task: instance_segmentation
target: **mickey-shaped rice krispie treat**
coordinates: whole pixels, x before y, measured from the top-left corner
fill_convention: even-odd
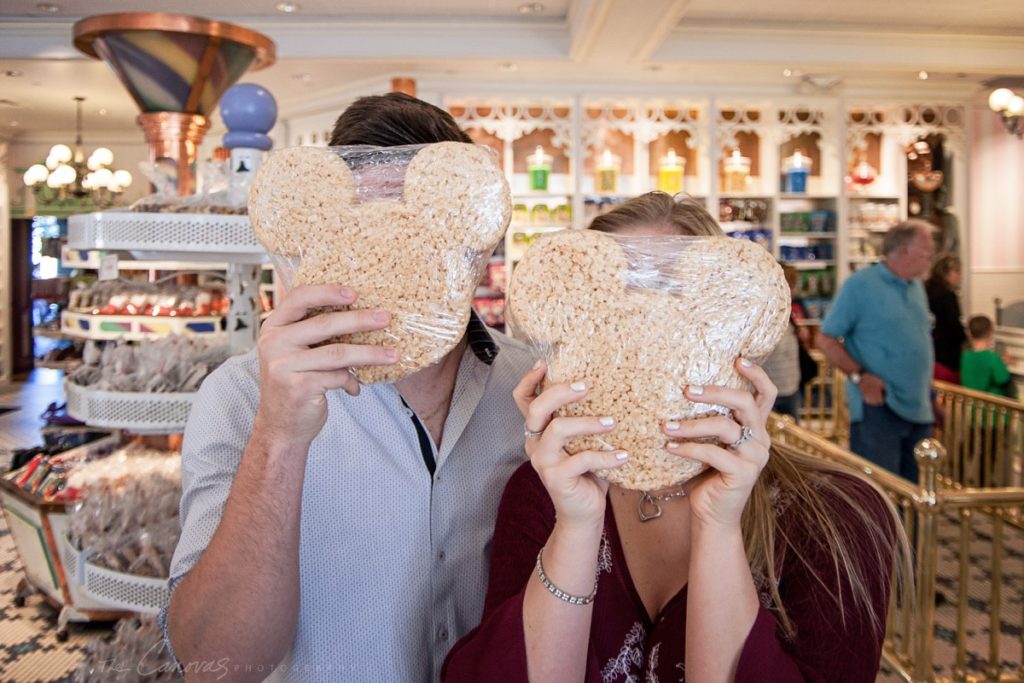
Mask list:
[[[357,333],[329,342],[393,346],[399,351],[399,361],[393,365],[356,367],[352,370],[363,384],[397,380],[441,360],[462,339],[469,317],[473,295],[491,253],[502,237],[511,217],[511,201],[507,180],[488,149],[465,143],[445,142],[419,147],[371,148],[290,148],[270,154],[254,178],[249,197],[249,215],[257,238],[271,254],[300,259],[292,285],[344,284],[359,293],[354,309],[384,309],[392,314],[392,323],[383,330]],[[311,315],[347,307],[313,310]]]
[[[663,422],[728,413],[723,407],[692,402],[684,396],[684,387],[714,385],[750,389],[733,364],[739,356],[756,359],[771,353],[789,323],[790,293],[781,268],[763,247],[744,240],[720,238],[614,236],[590,230],[566,230],[541,238],[531,247],[515,270],[510,287],[509,319],[517,335],[527,338],[546,357],[549,383],[584,381],[590,389],[585,398],[558,411],[563,416],[613,416],[618,426],[607,434],[578,438],[569,442],[567,451],[624,449],[632,456],[624,465],[599,473],[609,481],[629,489],[654,490],[683,482],[702,472],[704,464],[666,452]]]

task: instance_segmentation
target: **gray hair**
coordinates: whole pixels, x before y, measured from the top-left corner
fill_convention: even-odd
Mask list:
[[[883,253],[888,257],[901,247],[910,245],[922,231],[930,237],[935,228],[929,223],[920,219],[909,219],[892,226],[885,234],[883,244]]]

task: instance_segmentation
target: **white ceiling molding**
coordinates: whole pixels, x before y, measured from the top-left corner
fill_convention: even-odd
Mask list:
[[[497,61],[565,59],[569,50],[568,30],[563,19],[503,20],[486,19],[476,20],[395,19],[391,20],[353,18],[298,19],[286,22],[244,18],[236,21],[247,28],[266,34],[275,41],[278,58],[336,58],[378,60],[424,59],[493,59]],[[0,19],[0,33],[5,37],[0,44],[0,59],[51,58],[84,57],[71,46],[72,20],[47,22]]]
[[[594,49],[597,39],[605,24],[613,0],[573,0],[569,10],[568,19],[570,38],[570,45],[569,56],[571,60],[578,63],[589,59]]]
[[[315,96],[301,100],[295,100],[284,103],[279,103],[279,120],[292,119],[329,112],[341,113],[342,109],[358,97],[389,92],[391,88],[389,78],[374,77],[360,81],[347,83],[344,87],[329,91],[317,91]]]
[[[777,63],[782,66],[816,65],[868,69],[918,69],[953,72],[1024,73],[1024,38],[1017,36],[974,35],[868,31],[834,31],[772,28],[768,29],[695,25],[685,22],[683,26],[675,29],[652,57],[658,61],[720,64]]]
[[[651,57],[664,42],[678,24],[693,0],[674,0],[668,4],[658,20],[648,34],[646,39],[639,45],[633,56],[632,61],[639,63],[648,61]]]

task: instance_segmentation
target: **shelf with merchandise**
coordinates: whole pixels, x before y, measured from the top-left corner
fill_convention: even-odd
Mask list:
[[[171,334],[214,337],[224,335],[223,327],[225,318],[221,316],[186,316],[106,315],[64,310],[61,315],[61,333],[69,337],[88,340],[125,340],[134,341],[157,338]]]
[[[799,270],[808,270],[830,268],[835,266],[835,260],[787,260],[783,259],[783,262]]]
[[[61,250],[61,267],[66,268],[84,270],[99,270],[101,266],[101,260],[104,255],[110,253],[118,256],[117,266],[119,271],[175,270],[202,271],[200,270],[223,271],[227,269],[227,263],[221,262],[191,261],[135,260],[127,252],[108,252],[99,250],[83,249],[74,249],[64,244]]]

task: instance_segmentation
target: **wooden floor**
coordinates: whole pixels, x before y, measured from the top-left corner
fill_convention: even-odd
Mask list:
[[[37,369],[23,382],[7,385],[0,385],[0,407],[16,409],[0,415],[0,469],[6,470],[9,461],[10,451],[42,444],[39,430],[42,423],[39,417],[51,402],[63,403],[63,372],[58,370]]]

